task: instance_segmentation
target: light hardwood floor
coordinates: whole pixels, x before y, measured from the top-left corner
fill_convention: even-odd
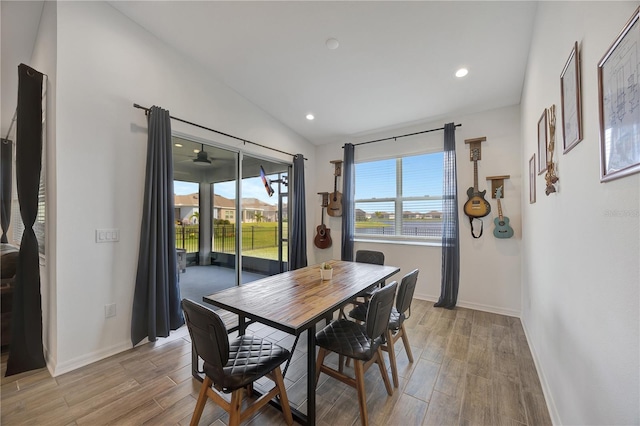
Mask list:
[[[365,382],[369,420],[371,425],[552,425],[534,363],[519,319],[461,308],[450,310],[434,308],[432,302],[413,300],[411,317],[407,324],[414,362],[408,362],[401,340],[395,345],[401,384],[391,397],[387,395],[378,369],[367,370]],[[46,368],[5,378],[6,354],[1,355],[1,425],[88,425],[189,424],[201,384],[190,377],[191,347],[188,331],[184,327],[165,339],[141,346],[52,379]],[[356,390],[322,374],[317,389],[317,418],[320,425],[360,425]],[[304,412],[306,387],[306,339],[302,336],[285,379],[291,404]],[[252,324],[249,331],[290,348],[294,337],[258,324]],[[268,405],[246,423],[258,425],[284,424],[281,413]],[[228,414],[208,401],[200,425],[223,425],[228,423]],[[337,363],[335,355],[329,362]]]

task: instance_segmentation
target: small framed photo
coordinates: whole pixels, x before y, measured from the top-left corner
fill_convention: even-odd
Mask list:
[[[530,189],[529,200],[530,204],[536,203],[536,180],[537,176],[536,171],[536,163],[535,159],[536,157],[535,152],[529,161],[529,191]]]
[[[560,77],[561,89],[561,100],[563,135],[563,151],[565,154],[578,144],[583,138],[582,132],[581,111],[580,80],[580,71],[579,50],[577,41],[576,40]]]
[[[546,171],[547,167],[548,152],[547,141],[547,112],[546,107],[538,122],[538,164],[537,171],[539,175]]]
[[[640,72],[640,55],[637,50],[640,45],[640,7],[638,7],[619,35],[598,64],[599,111],[600,131],[601,165],[601,181],[603,182],[640,172],[640,102],[640,83],[638,79]]]

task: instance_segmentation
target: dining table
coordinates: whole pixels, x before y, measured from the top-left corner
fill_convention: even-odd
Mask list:
[[[202,301],[238,315],[238,334],[243,335],[249,322],[259,322],[295,336],[297,341],[301,334],[307,331],[307,388],[306,415],[293,407],[292,411],[297,421],[303,424],[314,425],[316,421],[315,379],[316,375],[315,326],[320,321],[330,319],[334,313],[354,299],[359,294],[388,279],[399,271],[399,267],[335,260],[324,263],[334,269],[330,280],[322,280],[320,271],[321,265],[313,265],[273,275],[245,284],[220,291],[204,297]]]

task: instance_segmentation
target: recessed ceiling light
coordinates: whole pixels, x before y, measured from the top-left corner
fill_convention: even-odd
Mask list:
[[[315,118],[313,114],[307,114],[306,117],[306,119],[312,121],[310,120],[314,120],[314,118]]]
[[[457,76],[455,77],[461,78],[467,75],[468,73],[468,69],[464,68],[460,68],[460,69],[456,71],[455,75]]]
[[[179,143],[175,143],[174,146],[179,148],[183,147],[183,145]]]
[[[339,46],[339,42],[337,39],[333,38],[330,38],[326,40],[326,47],[331,50],[334,50],[338,48]]]

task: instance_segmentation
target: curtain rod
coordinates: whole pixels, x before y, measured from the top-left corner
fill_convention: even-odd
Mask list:
[[[364,142],[357,143],[353,144],[355,146],[367,144],[384,141],[394,139],[416,135],[426,133],[437,131],[444,130],[444,126],[440,128],[436,128],[428,130],[418,132],[407,134],[391,137],[380,139]],[[455,127],[460,127],[463,125],[461,124],[456,124]]]
[[[178,121],[206,130],[228,137],[234,139],[241,141],[246,144],[247,143],[255,145],[260,147],[278,152],[287,155],[294,156],[294,155],[284,151],[274,148],[257,143],[241,138],[207,127],[202,125],[179,118],[170,115],[171,119]],[[133,107],[136,108],[145,110],[145,116],[149,113],[150,109],[142,106],[134,102]],[[305,161],[308,158],[303,157]]]

